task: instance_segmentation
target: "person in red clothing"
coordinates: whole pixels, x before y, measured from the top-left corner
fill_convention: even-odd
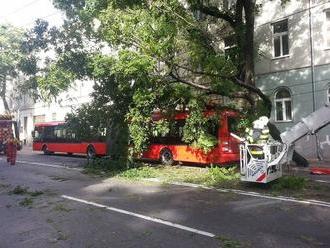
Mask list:
[[[12,134],[11,134],[9,138],[6,143],[6,147],[7,161],[8,163],[9,161],[10,165],[15,165],[16,161],[17,151],[17,145],[18,145],[17,141]]]

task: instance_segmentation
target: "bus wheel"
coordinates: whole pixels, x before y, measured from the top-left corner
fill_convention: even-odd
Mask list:
[[[94,159],[96,157],[96,153],[94,147],[90,145],[89,147],[88,145],[87,152],[87,158],[90,159]]]
[[[174,162],[172,152],[168,149],[163,149],[161,152],[160,156],[160,160],[162,164],[167,165],[173,165]]]
[[[51,153],[48,149],[46,145],[45,144],[42,148],[43,153],[46,155],[52,154]]]

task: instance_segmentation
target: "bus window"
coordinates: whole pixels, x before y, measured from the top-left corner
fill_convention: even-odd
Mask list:
[[[67,140],[67,131],[65,126],[63,125],[59,125],[54,128],[55,139],[59,142],[66,142]]]
[[[46,142],[50,142],[56,140],[55,137],[55,133],[54,131],[55,127],[53,126],[45,126],[43,131],[44,136],[42,138],[43,141]]]
[[[171,121],[169,125],[169,132],[165,135],[162,136],[158,135],[154,135],[151,139],[151,143],[159,143],[168,145],[171,144],[184,144],[183,139],[183,129],[185,124],[185,120],[173,120],[175,121]]]
[[[216,138],[218,137],[219,125],[219,121],[218,119],[214,119],[212,118],[208,120],[206,124],[206,129],[207,133],[215,137]]]
[[[239,128],[238,127],[239,121],[237,117],[236,118],[232,117],[229,116],[228,119],[228,129],[229,133],[237,133],[239,132]]]

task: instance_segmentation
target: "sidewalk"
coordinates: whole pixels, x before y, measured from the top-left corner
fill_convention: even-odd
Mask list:
[[[289,173],[293,171],[293,173],[300,176],[304,176],[308,178],[319,182],[330,183],[330,161],[328,160],[318,161],[320,160],[309,160],[309,167],[304,167],[292,166],[289,170],[285,169],[284,170],[284,174],[291,174]]]

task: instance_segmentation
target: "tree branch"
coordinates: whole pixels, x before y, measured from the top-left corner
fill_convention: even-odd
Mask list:
[[[213,6],[207,6],[203,5],[202,1],[199,0],[190,6],[192,10],[197,10],[203,13],[204,14],[220,19],[227,21],[233,28],[234,26],[235,28],[236,24],[234,17],[228,12],[220,11],[217,7]]]
[[[174,63],[173,66],[177,67],[184,70],[188,71],[194,74],[208,76],[212,77],[216,77],[224,80],[232,80],[232,78],[231,77],[227,77],[219,74],[209,73],[204,71],[194,70],[193,69],[183,65],[181,65]]]
[[[182,83],[193,87],[201,90],[207,91],[211,91],[211,88],[208,86],[199,84],[185,80],[177,76],[172,72],[170,72],[169,75],[170,76],[174,79],[177,80],[177,81]]]
[[[272,106],[272,104],[269,98],[258,88],[250,84],[244,82],[237,78],[235,78],[234,82],[238,85],[250,91],[251,92],[255,93],[263,100],[266,105],[266,106],[270,113]]]

